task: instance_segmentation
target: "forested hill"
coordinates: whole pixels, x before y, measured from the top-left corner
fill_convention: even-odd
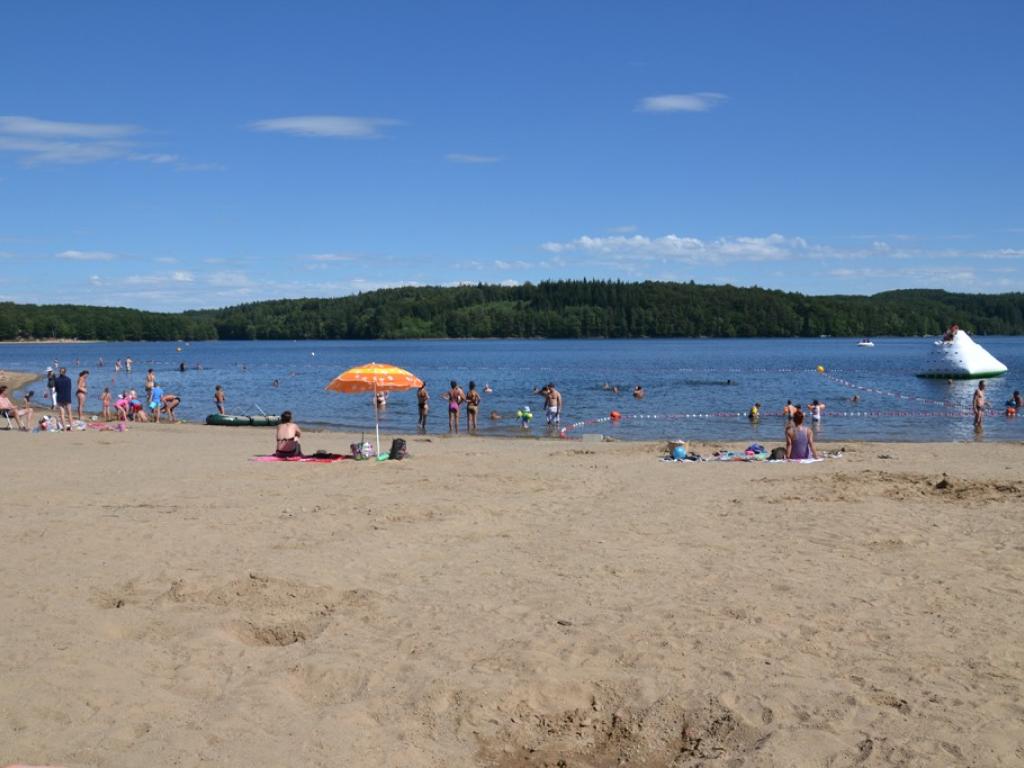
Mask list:
[[[812,296],[760,289],[661,282],[633,283],[583,280],[550,282],[510,287],[493,285],[398,288],[328,299],[293,299],[258,302],[221,309],[162,314],[131,309],[65,305],[26,305],[0,302],[0,339],[61,338],[112,340],[363,339],[453,337],[718,337],[865,336],[938,334],[952,323],[979,334],[1024,334],[1024,294],[957,294],[934,290],[902,290],[867,296]]]

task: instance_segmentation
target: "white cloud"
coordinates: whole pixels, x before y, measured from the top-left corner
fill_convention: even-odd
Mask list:
[[[259,120],[249,124],[249,129],[266,132],[276,132],[309,137],[354,138],[375,138],[381,135],[379,129],[390,126],[401,125],[401,121],[388,118],[344,116],[296,116],[292,117]]]
[[[496,156],[458,153],[448,153],[445,158],[450,162],[465,164],[491,164],[499,162],[500,158]]]
[[[964,283],[975,283],[977,276],[974,270],[957,267],[912,266],[894,269],[885,267],[839,268],[827,271],[830,276],[851,280],[877,279],[909,281],[915,284],[939,285],[955,291],[961,289]]]
[[[175,163],[179,160],[177,155],[161,153],[140,153],[127,155],[127,159],[139,162],[148,162],[156,164],[162,164]]]
[[[339,262],[352,261],[355,259],[355,255],[341,253],[327,253],[323,254],[316,254],[305,257],[309,260],[315,262]]]
[[[103,285],[102,279],[97,275],[92,275],[89,279],[90,284],[98,287]]]
[[[162,285],[192,283],[195,279],[192,272],[181,270],[168,273],[162,273],[146,275],[131,275],[124,278],[123,283],[127,285]]]
[[[711,92],[699,92],[686,94],[670,94],[647,97],[642,100],[635,110],[645,112],[705,112],[717,106],[728,98],[725,94]]]
[[[0,116],[0,133],[49,138],[110,139],[138,133],[141,129],[137,126],[125,124],[109,124],[62,122],[43,120],[26,116]]]
[[[249,287],[254,284],[250,277],[244,272],[233,270],[225,270],[208,274],[205,279],[205,282],[212,286],[219,287],[229,287],[234,288]]]
[[[125,142],[105,141],[90,142],[51,140],[0,135],[0,151],[7,151],[25,154],[25,164],[31,165],[42,163],[67,164],[82,164],[115,158],[126,154],[131,145]]]
[[[517,269],[527,269],[532,268],[535,266],[528,262],[521,260],[513,261],[511,262],[503,260],[495,260],[493,263],[494,268],[503,271]]]
[[[187,164],[181,162],[176,154],[140,151],[136,135],[143,131],[139,126],[127,124],[63,122],[44,120],[27,116],[0,116],[0,150],[22,154],[25,165],[50,164],[82,164],[117,159],[186,168]]]
[[[99,251],[91,251],[65,250],[55,255],[56,258],[65,260],[86,261],[109,261],[115,259],[116,255],[111,253]]]
[[[597,237],[584,235],[568,242],[546,242],[540,246],[542,250],[555,254],[578,252],[606,256],[617,262],[655,260],[671,260],[691,264],[739,261],[770,261],[830,253],[827,249],[813,248],[802,238],[773,234],[762,237],[725,237],[707,241],[696,237],[671,234],[654,238],[642,235]]]

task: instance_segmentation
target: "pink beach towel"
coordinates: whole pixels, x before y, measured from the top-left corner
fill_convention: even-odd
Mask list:
[[[285,458],[274,455],[253,456],[250,461],[259,462],[283,462],[306,463],[333,463],[347,460],[351,458],[347,456],[339,456],[335,458],[321,458],[313,456],[293,457]]]

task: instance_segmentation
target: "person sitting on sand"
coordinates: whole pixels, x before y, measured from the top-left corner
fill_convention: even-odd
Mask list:
[[[144,422],[149,421],[143,404],[139,399],[136,391],[133,389],[128,392],[128,411],[133,421],[138,422]]]
[[[787,428],[786,437],[786,458],[792,460],[801,460],[813,458],[817,458],[813,440],[813,433],[807,427],[803,426],[804,416],[802,412],[798,410],[793,419],[793,424],[791,428]]]
[[[31,423],[33,412],[31,408],[18,408],[9,398],[6,393],[9,388],[5,385],[0,385],[0,414],[13,419],[19,430],[24,431],[28,431],[28,424]]]
[[[301,431],[297,424],[292,423],[292,411],[284,411],[281,415],[279,424],[276,430],[276,443],[275,456],[282,458],[297,458],[302,456],[300,443]]]

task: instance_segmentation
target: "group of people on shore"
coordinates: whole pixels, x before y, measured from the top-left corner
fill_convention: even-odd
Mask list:
[[[109,387],[105,387],[100,395],[100,416],[103,421],[131,421],[138,422],[153,421],[159,423],[163,415],[171,422],[176,421],[175,412],[182,399],[177,394],[166,392],[157,384],[155,371],[151,367],[146,374],[144,397],[140,397],[135,389],[124,389],[116,398]],[[67,431],[73,430],[75,421],[72,415],[72,384],[65,367],[59,367],[56,372],[52,366],[47,368],[46,375],[47,396],[52,410],[56,410],[55,427],[50,427],[47,419],[40,423],[40,428]],[[90,371],[84,370],[78,374],[74,390],[74,402],[77,406],[75,415],[78,422],[85,421]],[[27,423],[31,423],[30,401],[34,393],[30,392],[26,395],[28,415]],[[125,358],[124,371],[131,373],[132,358]],[[115,371],[121,371],[121,360],[116,360]]]
[[[467,389],[463,389],[456,380],[450,380],[448,389],[440,395],[445,400],[448,417],[448,432],[457,435],[460,431],[461,412],[462,406],[466,405],[467,423],[467,431],[474,435],[478,429],[478,418],[482,408],[483,394],[491,394],[494,390],[486,383],[482,390],[478,389],[475,381],[470,381]],[[544,401],[544,409],[547,426],[556,426],[560,424],[563,402],[562,395],[551,382],[534,390],[534,394],[541,396]],[[422,434],[426,434],[430,405],[430,395],[425,382],[417,389],[417,402],[418,412],[417,431]],[[527,405],[517,413],[522,429],[528,429],[532,414]],[[501,420],[502,415],[496,411],[492,411],[489,418],[493,421]]]

